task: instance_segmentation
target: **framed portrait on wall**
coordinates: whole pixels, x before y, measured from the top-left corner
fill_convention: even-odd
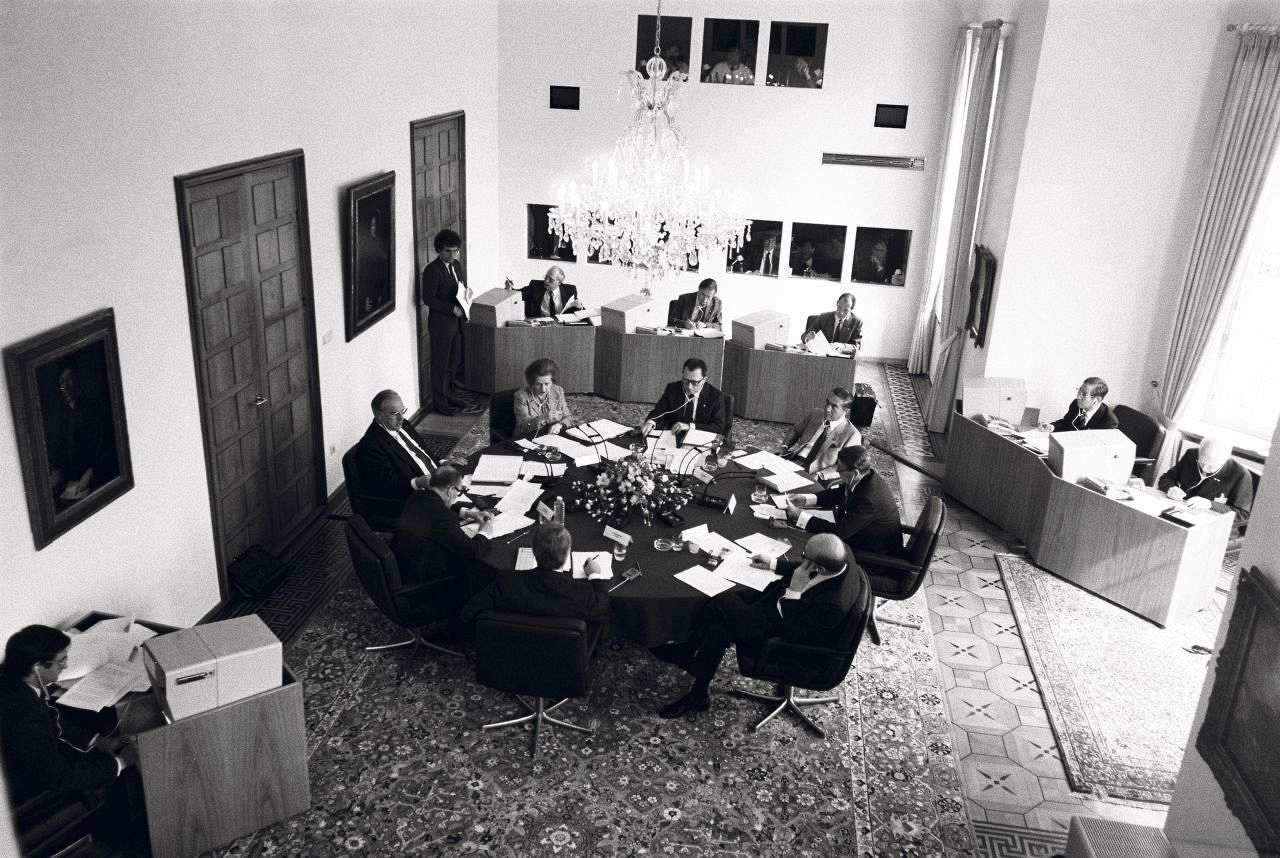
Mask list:
[[[750,240],[742,244],[738,251],[728,251],[726,265],[728,272],[777,277],[779,270],[779,260],[781,248],[782,225],[781,221],[752,219],[750,229]]]
[[[667,66],[667,77],[676,72],[688,75],[692,25],[692,17],[681,17],[661,16],[660,53]],[[645,65],[654,54],[655,32],[658,21],[655,15],[637,15],[637,34],[635,68],[641,75],[647,77]]]
[[[347,191],[347,253],[345,301],[346,338],[348,342],[395,310],[395,269],[394,192],[395,174],[392,170],[351,186]]]
[[[789,262],[791,276],[839,281],[841,277],[847,228],[843,226],[807,223],[794,223],[792,229]]]
[[[527,204],[527,258],[557,261],[577,262],[577,256],[568,240],[564,240],[548,231],[548,211],[554,206],[541,204]]]
[[[754,20],[710,19],[705,20],[700,80],[705,83],[713,83],[737,85],[754,85],[755,75],[759,22]]]
[[[911,239],[911,230],[859,226],[856,230],[850,278],[854,282],[904,287]]]
[[[34,545],[39,550],[131,489],[133,480],[113,310],[105,308],[5,348],[3,354]]]
[[[771,24],[766,86],[819,89],[823,86],[825,70],[825,54],[828,25],[815,23],[775,22]]]

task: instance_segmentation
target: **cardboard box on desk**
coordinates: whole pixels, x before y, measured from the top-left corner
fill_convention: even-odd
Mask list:
[[[601,327],[626,333],[635,333],[638,326],[654,327],[665,323],[666,318],[659,318],[656,304],[652,298],[636,294],[621,297],[602,306],[601,311]]]
[[[788,343],[790,319],[786,314],[771,310],[761,310],[734,319],[732,326],[732,340],[749,348],[756,349],[763,349],[767,343]]]
[[[281,643],[256,613],[245,616],[185,629],[151,638],[143,644],[144,662],[161,706],[168,718],[173,720],[209,710],[280,686],[283,668]]]
[[[1055,432],[1049,435],[1048,463],[1053,472],[1064,480],[1075,482],[1083,476],[1123,484],[1128,480],[1133,468],[1136,452],[1136,444],[1117,429]]]
[[[1025,380],[1017,378],[990,377],[992,378],[972,378],[965,381],[962,394],[964,415],[971,417],[979,414],[997,416],[1016,426],[1021,424],[1025,408],[1027,394]]]
[[[469,318],[474,323],[490,327],[503,327],[510,321],[524,319],[524,307],[521,293],[517,290],[507,290],[503,288],[493,288],[479,295],[473,301]]]

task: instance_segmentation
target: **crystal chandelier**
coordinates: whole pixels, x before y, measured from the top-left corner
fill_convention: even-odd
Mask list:
[[[633,69],[626,73],[634,109],[630,125],[616,142],[608,159],[592,161],[590,176],[559,189],[557,205],[549,210],[548,232],[571,242],[579,257],[598,254],[598,262],[622,265],[645,277],[644,293],[648,294],[676,273],[697,265],[701,256],[712,259],[738,249],[744,239],[750,241],[750,223],[713,188],[707,168],[692,164],[684,140],[673,120],[676,98],[688,81],[688,74],[669,71],[660,51],[661,4],[659,0],[653,56],[645,63],[647,78]]]

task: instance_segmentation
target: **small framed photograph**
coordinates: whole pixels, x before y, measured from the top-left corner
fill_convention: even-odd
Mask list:
[[[773,22],[770,29],[770,39],[766,86],[820,89],[823,85],[825,64],[825,53],[828,25],[815,23]]]
[[[904,287],[911,239],[911,231],[891,228],[858,227],[856,231],[850,278],[853,282]]]
[[[676,72],[688,75],[692,25],[692,18],[661,16],[660,48],[662,59],[667,63],[667,77]],[[647,78],[646,63],[654,56],[655,34],[657,18],[652,15],[637,15],[637,36],[635,70]]]
[[[346,338],[348,342],[395,310],[394,170],[352,186],[347,191],[347,253],[345,303]]]
[[[791,276],[839,281],[841,277],[847,228],[843,226],[806,223],[794,223],[792,229],[789,262]]]
[[[113,309],[103,309],[5,348],[4,360],[34,546],[39,550],[131,489],[133,480]]]
[[[556,235],[548,231],[548,211],[554,206],[541,204],[527,204],[527,258],[557,261],[576,262],[577,257],[569,240],[562,240]]]
[[[704,28],[702,62],[700,80],[705,83],[740,85],[754,85],[755,74],[759,27],[759,21],[730,19],[706,19]]]
[[[726,265],[729,272],[777,277],[779,272],[782,230],[782,221],[752,219],[750,229],[750,240],[741,245],[738,251],[730,251],[727,255]]]

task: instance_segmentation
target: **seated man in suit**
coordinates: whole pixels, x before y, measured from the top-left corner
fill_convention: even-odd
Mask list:
[[[837,467],[842,479],[842,484],[815,494],[788,494],[787,519],[797,527],[812,533],[834,532],[853,550],[879,553],[895,557],[905,556],[898,509],[890,487],[874,469],[868,452],[861,445],[841,449],[837,457]],[[806,510],[812,508],[833,509],[835,523],[810,515]]]
[[[775,560],[759,555],[752,558],[753,565],[774,569],[783,579],[769,584],[762,593],[737,588],[713,597],[696,614],[689,643],[663,646],[656,654],[661,658],[678,664],[695,677],[689,692],[659,710],[660,717],[671,718],[708,709],[710,684],[726,651],[731,644],[758,645],[767,638],[779,636],[790,642],[830,647],[869,583],[846,546],[833,534],[818,534],[808,539],[800,561]]]
[[[490,548],[489,536],[492,532],[492,515],[473,508],[465,508],[459,513],[452,509],[462,492],[461,474],[451,465],[442,465],[432,473],[427,491],[416,492],[410,497],[398,522],[390,547],[397,560],[403,583],[407,586],[444,579],[456,581],[450,600],[460,607],[469,596],[487,584],[496,572],[483,561]],[[480,527],[474,536],[469,537],[462,528],[464,523],[479,523]]]
[[[576,286],[565,283],[565,275],[561,267],[552,265],[541,280],[531,280],[527,286],[520,289],[525,308],[526,319],[548,318],[586,308],[579,299]],[[508,278],[504,285],[509,290],[514,289],[514,284]]]
[[[1040,429],[1044,431],[1057,432],[1118,428],[1119,422],[1110,408],[1103,401],[1109,390],[1105,381],[1098,377],[1089,377],[1084,380],[1078,390],[1076,398],[1070,404],[1065,415],[1056,421],[1041,423]]]
[[[689,329],[707,328],[722,329],[722,301],[717,297],[718,285],[714,279],[706,278],[700,283],[696,292],[681,294],[677,299],[667,322],[669,327]]]
[[[525,571],[501,570],[489,585],[471,597],[462,610],[461,620],[468,627],[473,626],[479,613],[486,610],[506,611],[538,616],[580,619],[588,623],[592,641],[609,617],[608,581],[600,577],[603,569],[591,559],[585,565],[586,579],[575,579],[568,568],[572,545],[571,535],[564,526],[548,522],[535,528],[531,542],[537,568]]]
[[[831,344],[844,344],[855,350],[861,345],[862,333],[862,322],[852,311],[855,304],[855,299],[852,293],[843,293],[838,299],[835,311],[823,313],[811,318],[802,337],[802,343],[807,344],[819,330]]]
[[[724,423],[724,403],[720,390],[706,381],[707,367],[706,362],[699,358],[689,358],[683,363],[682,381],[669,383],[658,401],[638,431],[644,436],[654,429],[670,429],[677,433],[684,433],[694,427],[708,432],[721,433]]]
[[[844,448],[862,444],[861,432],[849,421],[849,411],[854,397],[847,388],[837,387],[829,393],[824,407],[811,410],[802,421],[794,426],[786,441],[781,455],[803,464],[807,473],[813,475],[836,466],[838,453]]]
[[[391,517],[397,515],[404,502],[416,490],[427,489],[429,477],[438,465],[427,452],[423,440],[404,419],[406,411],[402,398],[393,390],[388,389],[377,393],[371,402],[373,420],[356,446],[356,462],[365,492],[372,497],[384,500],[389,508],[385,513]]]
[[[16,805],[46,790],[68,793],[90,793],[113,784],[124,769],[136,761],[136,749],[122,740],[94,737],[76,745],[65,735],[59,714],[48,698],[48,687],[66,666],[70,637],[63,632],[48,626],[32,625],[19,630],[6,642],[4,664],[0,669],[0,749],[11,802]]]
[[[1232,457],[1233,444],[1225,438],[1205,437],[1198,448],[1188,450],[1173,467],[1160,477],[1157,484],[1172,500],[1187,501],[1189,507],[1209,508],[1213,502],[1225,504],[1235,513],[1234,535],[1239,536],[1245,529],[1253,501],[1253,489],[1251,476],[1243,466]]]

